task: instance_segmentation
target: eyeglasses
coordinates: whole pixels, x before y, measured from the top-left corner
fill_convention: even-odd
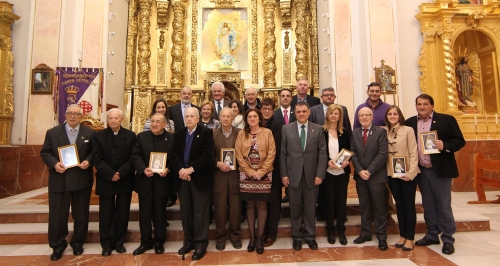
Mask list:
[[[82,113],[72,112],[66,112],[66,115],[73,116],[77,116],[82,115]]]
[[[262,107],[261,110],[264,112],[269,111],[273,111],[273,109],[271,108],[266,107]]]
[[[374,114],[358,114],[358,117],[362,118],[365,117],[369,117],[373,115]]]
[[[324,94],[321,96],[328,97],[336,97],[336,95],[334,94]]]

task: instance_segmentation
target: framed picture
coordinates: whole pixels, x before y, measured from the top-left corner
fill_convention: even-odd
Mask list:
[[[58,151],[60,160],[66,168],[71,168],[79,165],[80,163],[78,152],[76,144],[72,144],[70,145],[69,145],[58,147]]]
[[[31,87],[31,94],[52,94],[54,71],[53,69],[44,64],[39,64],[36,68],[32,70]]]
[[[153,173],[162,173],[166,171],[167,153],[153,152],[150,153],[149,168],[152,169]]]
[[[436,146],[436,140],[438,139],[437,132],[438,131],[431,131],[429,132],[424,132],[420,133],[420,137],[421,149],[423,154],[433,154],[440,153]]]
[[[231,167],[232,170],[236,170],[236,164],[235,153],[235,149],[233,148],[221,148],[220,157],[221,155],[220,161],[226,164]]]
[[[392,156],[390,161],[391,165],[392,172],[391,175],[393,178],[399,178],[405,176],[406,173],[408,168],[408,161],[406,156]]]
[[[338,154],[336,158],[334,159],[335,165],[338,169],[342,169],[342,163],[349,160],[353,154],[353,152],[346,149],[342,149]]]

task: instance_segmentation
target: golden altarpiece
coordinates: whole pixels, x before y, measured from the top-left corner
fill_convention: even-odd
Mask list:
[[[214,81],[222,81],[226,86],[225,99],[243,99],[244,88],[253,87],[259,90],[260,97],[268,96],[277,99],[280,87],[292,87],[298,78],[306,77],[310,82],[311,88],[319,88],[319,80],[316,11],[317,0],[147,0],[129,0],[129,12],[127,46],[125,92],[125,124],[131,124],[133,131],[140,132],[149,113],[154,99],[165,98],[169,105],[179,102],[180,90],[185,86],[190,87],[194,92],[193,103],[198,104],[205,99],[211,99],[210,86]]]
[[[421,31],[423,35],[423,42],[418,63],[421,71],[420,86],[422,93],[426,93],[435,97],[435,111],[453,115],[457,120],[466,139],[499,139],[498,127],[500,108],[500,82],[499,78],[500,52],[500,0],[482,0],[470,1],[448,0],[434,0],[434,3],[426,3],[419,6],[420,12],[416,17],[420,23]]]

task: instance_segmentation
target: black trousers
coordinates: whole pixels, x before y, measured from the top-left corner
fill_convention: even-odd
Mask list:
[[[164,245],[166,238],[166,205],[167,197],[160,197],[154,194],[155,188],[152,186],[149,192],[144,195],[139,195],[139,222],[141,237],[141,245],[151,246],[152,245]],[[152,235],[154,232],[154,239]]]
[[[198,190],[191,181],[182,180],[179,191],[180,203],[180,208],[184,233],[184,245],[187,246],[191,245],[198,249],[206,250],[208,246],[209,216],[211,190],[201,191]]]
[[[399,224],[400,236],[409,240],[414,240],[415,231],[416,223],[416,215],[415,200],[416,188],[418,181],[419,175],[414,180],[410,181],[405,181],[398,178],[393,178],[389,177],[389,186],[393,196],[396,203],[398,223]]]
[[[268,212],[265,230],[264,235],[268,238],[273,239],[271,240],[276,240],[277,234],[278,225],[281,215],[282,186],[281,178],[279,172],[280,171],[273,171],[273,177],[271,191],[271,197],[267,204],[267,208]]]
[[[349,179],[349,175],[345,174],[337,175],[333,175],[327,172],[326,173],[325,179],[322,184],[324,188],[325,192],[324,197],[324,212],[327,229],[330,232],[335,230],[338,232],[346,232],[345,223],[347,219],[347,213],[346,209],[348,188]],[[336,225],[334,223],[334,219],[338,219]]]
[[[99,230],[101,247],[104,249],[112,249],[123,246],[126,236],[128,227],[130,208],[132,193],[132,192],[115,195],[99,195]]]
[[[68,221],[70,206],[71,204],[72,215],[74,222],[74,233],[70,243],[72,247],[83,245],[88,232],[90,198],[91,192],[91,188],[85,188],[87,189],[63,192],[49,192],[49,215],[48,234],[49,246],[55,251],[63,251],[67,246],[66,238],[68,235]]]

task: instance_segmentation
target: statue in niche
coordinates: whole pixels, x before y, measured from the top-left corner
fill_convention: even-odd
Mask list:
[[[159,39],[159,43],[160,49],[163,49],[165,41],[164,32],[162,29],[160,32],[161,33]]]
[[[379,82],[381,85],[381,86],[382,91],[392,91],[392,86],[391,88],[392,79],[391,81],[392,76],[391,75],[386,73],[385,70],[385,68],[383,68],[381,74],[379,74]]]
[[[238,43],[236,39],[237,33],[234,28],[230,23],[225,21],[221,21],[218,28],[217,27],[216,44],[217,49],[216,54],[221,61],[222,61],[222,65],[221,70],[233,70],[232,65],[236,62],[235,53],[235,49]]]
[[[460,101],[461,105],[474,107],[476,105],[471,97],[473,93],[473,72],[468,64],[469,60],[467,56],[462,56],[459,63],[456,67],[456,73],[457,87],[458,97]]]

